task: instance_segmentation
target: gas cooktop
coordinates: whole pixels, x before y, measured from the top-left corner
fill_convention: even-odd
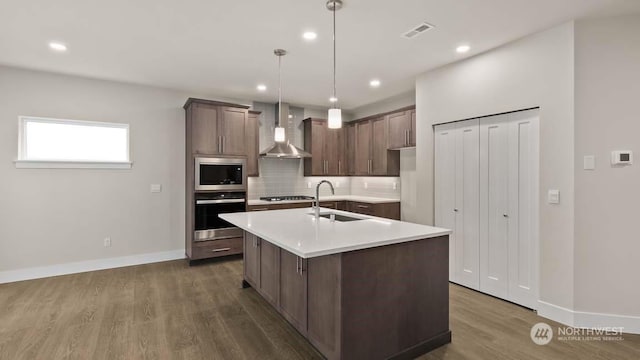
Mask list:
[[[291,195],[293,196],[274,196],[260,197],[260,200],[269,201],[282,201],[303,200],[313,200],[314,198],[310,196]]]

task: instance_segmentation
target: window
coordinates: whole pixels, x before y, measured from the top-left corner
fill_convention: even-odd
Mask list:
[[[16,167],[39,168],[131,168],[129,154],[129,125],[125,124],[55,119],[31,117],[20,117],[20,128],[19,153]]]

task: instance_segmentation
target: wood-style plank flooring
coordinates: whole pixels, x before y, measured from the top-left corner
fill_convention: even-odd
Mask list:
[[[0,285],[0,359],[271,359],[322,359],[312,346],[290,326],[252,289],[241,289],[242,260],[234,259],[189,267],[185,261],[175,261],[79,274]],[[451,326],[453,342],[426,355],[420,359],[640,359],[640,336],[625,334],[623,342],[553,342],[545,346],[534,345],[529,336],[531,325],[544,320],[555,328],[558,324],[550,322],[521,307],[451,284]]]

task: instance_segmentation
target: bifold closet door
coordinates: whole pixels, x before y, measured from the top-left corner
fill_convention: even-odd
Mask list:
[[[509,128],[508,118],[503,115],[485,118],[480,121],[480,161],[481,165],[480,176],[481,199],[480,204],[480,247],[479,251],[480,265],[480,290],[495,296],[507,299],[508,293],[508,192]]]
[[[456,176],[456,138],[455,124],[446,124],[435,127],[434,151],[435,163],[434,190],[435,188],[435,226],[455,230],[455,215],[454,210],[455,206]],[[455,258],[456,254],[455,247],[456,232],[450,235],[449,242],[449,281],[455,281]]]
[[[455,231],[456,235],[455,242],[455,274],[456,282],[474,289],[478,289],[479,285],[479,182],[479,120],[469,120],[457,123],[456,132],[456,177],[455,206],[454,210],[455,218]]]
[[[509,162],[508,197],[509,201],[508,210],[508,255],[509,269],[508,276],[509,282],[508,286],[509,300],[527,307],[536,309],[538,297],[538,265],[539,261],[538,248],[538,160],[539,156],[538,109],[509,114]]]

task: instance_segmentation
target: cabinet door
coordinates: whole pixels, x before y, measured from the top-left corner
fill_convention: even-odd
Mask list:
[[[416,146],[416,111],[415,109],[410,111],[411,123],[410,134],[409,138],[410,144],[408,145],[412,146]]]
[[[194,154],[216,155],[220,153],[220,149],[219,145],[220,135],[218,129],[218,118],[219,116],[218,107],[206,104],[192,104],[192,122],[191,126],[192,142],[192,150]]]
[[[456,194],[455,199],[457,212],[455,212],[456,218],[455,222],[456,240],[456,279],[460,284],[478,290],[479,282],[479,209],[479,163],[479,131],[478,120],[470,120],[458,124],[456,131]]]
[[[226,155],[237,155],[241,156],[246,154],[245,135],[245,124],[248,112],[244,109],[229,107],[220,107],[220,113],[219,130],[222,137],[222,153]]]
[[[387,143],[388,137],[388,132],[387,119],[384,117],[371,120],[371,130],[372,136],[371,149],[371,175],[388,175],[388,147]]]
[[[410,111],[404,111],[402,112],[394,113],[387,116],[389,129],[389,149],[397,149],[410,146],[410,140],[409,142],[410,134],[409,134],[411,127],[411,115]]]
[[[250,233],[244,232],[244,255],[243,259],[244,267],[244,279],[251,284],[254,288],[259,289],[260,287],[260,245],[258,237]]]
[[[259,167],[258,163],[259,155],[259,114],[255,113],[248,113],[247,119],[245,127],[246,141],[247,169],[247,176],[259,176]]]
[[[344,132],[343,127],[339,129],[326,129],[326,139],[324,152],[325,156],[327,175],[337,176],[338,175],[345,175],[346,173],[344,158],[345,151],[344,150]]]
[[[480,290],[489,294],[506,299],[508,294],[508,220],[507,216],[508,204],[508,158],[509,154],[508,141],[508,123],[499,117],[482,118],[480,129],[481,133],[481,165],[480,190],[481,194],[480,247]]]
[[[311,175],[326,175],[327,172],[325,148],[325,144],[327,129],[327,124],[323,121],[311,121],[311,147],[310,151],[312,155],[311,160]]]
[[[301,333],[305,334],[307,329],[307,275],[306,260],[299,257],[281,248],[280,253],[280,309],[284,317],[298,329]]]
[[[456,143],[455,123],[436,126],[435,131],[435,218],[435,226],[455,230],[455,187],[456,169],[455,165]],[[450,281],[456,281],[455,276],[456,232],[454,231],[449,237],[449,277]]]
[[[260,243],[260,293],[270,302],[275,306],[278,307],[279,283],[279,277],[280,273],[279,262],[280,248],[266,241],[259,239]]]
[[[538,241],[537,220],[538,208],[537,204],[538,194],[538,186],[537,181],[538,175],[538,110],[509,114],[508,141],[508,219],[508,284],[509,300],[522,305],[536,309],[538,296],[537,280],[539,258],[538,253]]]
[[[346,142],[347,164],[347,175],[356,175],[356,124],[348,124],[346,127]]]
[[[356,124],[355,169],[355,175],[369,175],[370,171],[371,157],[370,158],[371,146],[371,131],[372,127],[370,121],[364,121]]]

